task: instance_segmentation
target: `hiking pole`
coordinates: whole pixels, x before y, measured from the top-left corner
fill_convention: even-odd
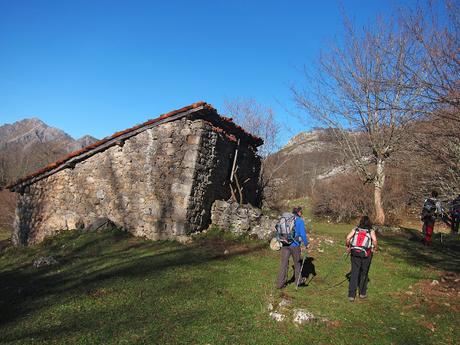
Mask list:
[[[343,284],[344,282],[348,280],[348,278],[343,279],[345,280],[340,281],[340,282],[330,286],[324,288],[324,290],[328,290],[339,286]]]
[[[302,274],[304,263],[307,257],[308,252],[306,251],[305,255],[302,262],[301,268],[299,274],[299,276],[296,283],[296,291],[298,288],[298,286],[302,277]]]
[[[349,253],[345,252],[344,252],[341,257],[339,257],[337,261],[335,261],[324,277],[323,280],[326,281],[327,279],[334,270],[335,269],[339,266],[337,265],[341,265],[345,262],[349,255]]]
[[[309,285],[312,281],[314,277],[315,277],[317,276],[312,274],[312,276],[309,281],[305,283],[306,286],[310,286]]]

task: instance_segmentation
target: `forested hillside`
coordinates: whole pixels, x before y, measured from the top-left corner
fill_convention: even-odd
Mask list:
[[[287,145],[277,152],[267,157],[264,164],[267,172],[268,187],[266,189],[267,202],[271,205],[283,204],[283,200],[296,198],[307,197],[311,199],[314,215],[334,221],[348,221],[362,214],[373,214],[373,187],[371,182],[362,178],[348,155],[340,139],[332,128],[318,128],[309,132],[300,133],[291,139]],[[455,157],[455,151],[449,153],[453,157],[447,158],[449,149],[455,142],[457,133],[450,133],[450,139],[445,138],[446,133],[439,133],[439,122],[420,121],[413,124],[408,130],[412,139],[406,142],[403,148],[388,160],[386,179],[384,187],[383,202],[388,224],[398,224],[405,219],[418,218],[418,213],[424,198],[434,189],[441,192],[441,200],[447,201],[458,194],[457,186],[458,170],[453,166],[459,162]],[[363,138],[366,134],[362,132],[350,132],[356,141],[362,143],[362,162],[367,162],[367,167],[372,165],[372,156]]]

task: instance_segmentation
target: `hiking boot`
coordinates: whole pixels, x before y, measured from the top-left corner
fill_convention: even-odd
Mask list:
[[[348,297],[348,299],[350,302],[354,302],[355,298],[353,297]]]
[[[360,293],[359,298],[363,299],[367,298],[367,295],[363,295],[361,294]]]

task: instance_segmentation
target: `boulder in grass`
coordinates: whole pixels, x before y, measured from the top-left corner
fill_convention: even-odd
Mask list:
[[[303,309],[295,309],[294,312],[294,317],[293,322],[299,325],[301,325],[317,320],[317,318],[315,315],[308,311]]]
[[[285,320],[286,316],[280,313],[276,312],[270,312],[270,317],[276,321],[279,322],[281,322]]]
[[[284,298],[279,302],[279,307],[287,307],[291,305],[293,303],[289,300]]]
[[[42,257],[37,258],[33,261],[33,265],[36,269],[37,268],[54,265],[58,263],[52,256],[44,256]]]

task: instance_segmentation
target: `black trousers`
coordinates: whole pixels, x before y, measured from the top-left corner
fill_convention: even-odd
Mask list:
[[[460,215],[452,215],[451,218],[452,218],[451,223],[451,229],[452,233],[457,233],[459,232],[460,222]]]
[[[351,256],[351,275],[349,285],[349,290],[348,297],[355,297],[356,293],[356,289],[359,288],[359,295],[366,295],[367,292],[368,274],[372,258],[372,253],[367,257],[361,257],[357,256],[352,253]]]

